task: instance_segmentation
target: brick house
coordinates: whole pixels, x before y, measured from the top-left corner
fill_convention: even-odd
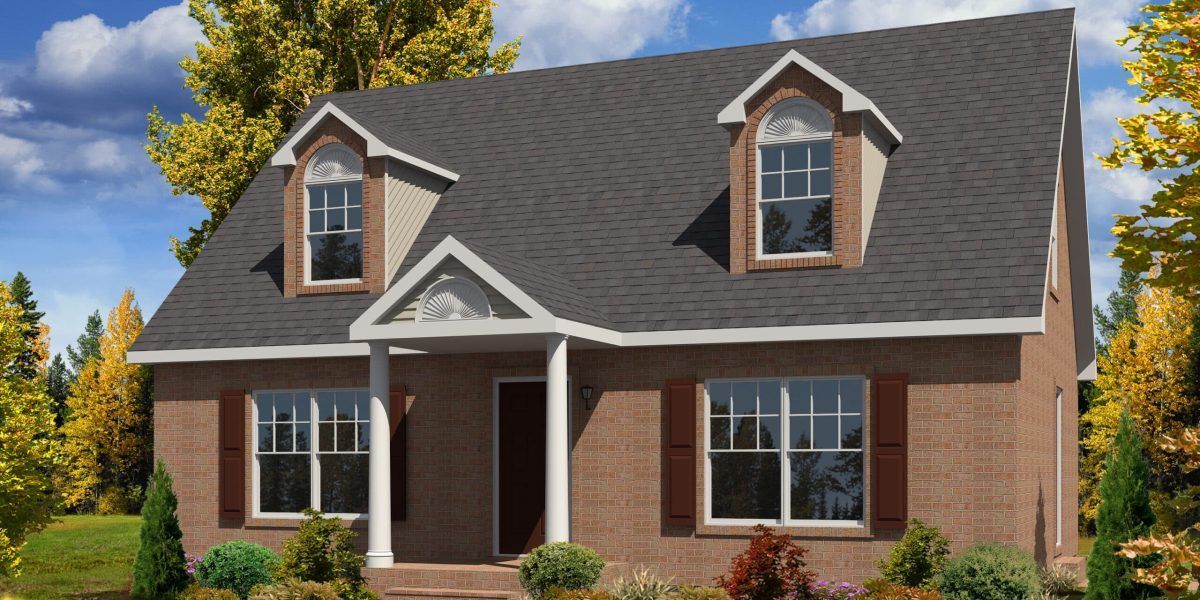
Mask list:
[[[398,596],[507,597],[517,588],[512,558],[545,541],[571,540],[590,546],[614,564],[647,565],[682,582],[709,583],[746,544],[752,524],[767,523],[800,539],[820,575],[862,581],[914,517],[940,526],[958,548],[987,540],[1020,546],[1045,563],[1076,553],[1076,383],[1095,372],[1074,12],[1060,10],[329,95],[316,99],[145,328],[130,359],[155,366],[155,451],[175,475],[186,548],[195,553],[232,538],[279,546],[308,506],[341,516],[358,529],[373,586]]]

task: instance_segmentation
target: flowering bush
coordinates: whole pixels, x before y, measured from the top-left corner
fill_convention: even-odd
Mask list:
[[[189,576],[195,576],[196,568],[202,559],[202,555],[192,555],[185,552],[185,569]]]
[[[810,585],[814,597],[818,600],[845,600],[861,598],[865,598],[868,593],[866,589],[860,586],[847,582],[840,582],[824,580],[820,580]]]
[[[796,544],[787,535],[775,535],[770,528],[758,524],[754,529],[756,535],[751,541],[748,549],[733,559],[729,574],[719,577],[716,582],[735,600],[776,600],[780,598],[789,598],[797,600],[813,600],[817,597],[812,588],[815,577],[813,572],[805,569],[806,564],[803,559],[808,550]]]

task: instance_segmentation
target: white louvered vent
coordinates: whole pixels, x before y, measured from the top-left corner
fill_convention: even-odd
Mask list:
[[[490,319],[492,315],[490,304],[486,295],[480,287],[469,280],[457,277],[452,277],[435,283],[425,293],[418,308],[417,321],[424,322]]]
[[[338,145],[330,145],[319,150],[312,160],[306,182],[313,183],[328,180],[339,180],[361,178],[362,174],[362,163],[356,154],[346,146]]]
[[[760,128],[759,141],[777,141],[816,136],[829,136],[832,132],[832,123],[825,109],[810,100],[790,100],[772,109],[766,117],[764,125]]]

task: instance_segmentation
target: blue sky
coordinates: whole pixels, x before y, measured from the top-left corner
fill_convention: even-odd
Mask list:
[[[27,274],[52,330],[52,349],[60,353],[81,331],[87,314],[98,308],[105,314],[126,287],[133,287],[148,317],[183,273],[167,247],[169,235],[182,236],[207,213],[194,198],[174,197],[142,149],[146,114],[155,104],[170,116],[193,109],[177,63],[199,37],[199,29],[186,13],[185,4],[159,0],[46,0],[36,3],[8,3],[0,12],[5,34],[0,37],[0,279],[8,280],[19,269]],[[495,14],[499,40],[523,35],[525,44],[516,68],[553,66],[1071,6],[1077,6],[1078,38],[1081,52],[1086,152],[1106,152],[1111,137],[1118,134],[1113,117],[1138,110],[1119,61],[1130,56],[1111,42],[1137,14],[1137,0],[844,0],[728,2],[712,0],[502,0]],[[1106,255],[1112,248],[1111,214],[1132,211],[1156,189],[1154,179],[1135,171],[1104,172],[1090,158],[1087,166],[1094,300],[1101,301],[1114,284],[1118,268]]]

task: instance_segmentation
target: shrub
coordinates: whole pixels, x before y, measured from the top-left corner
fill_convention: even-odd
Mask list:
[[[559,588],[566,590],[586,590],[594,588],[600,577],[605,566],[604,560],[594,551],[581,545],[565,542],[555,542],[536,547],[521,563],[518,573],[521,586],[536,599],[541,599],[550,589]]]
[[[1054,566],[1053,568],[1040,570],[1039,576],[1041,589],[1044,597],[1053,599],[1066,598],[1079,590],[1078,576],[1074,571],[1060,566]]]
[[[864,587],[868,593],[866,597],[872,600],[942,600],[943,598],[936,590],[910,587],[892,583],[884,579],[880,578],[864,581]]]
[[[237,594],[232,591],[227,589],[211,588],[202,587],[196,584],[192,584],[187,587],[179,597],[179,600],[238,600]]]
[[[748,549],[733,559],[730,572],[718,578],[717,583],[735,600],[774,600],[785,597],[800,600],[810,600],[815,597],[811,589],[815,574],[807,569],[803,558],[808,550],[797,545],[786,535],[774,535],[770,528],[758,524],[754,529],[756,536],[752,538]]]
[[[862,599],[867,597],[868,592],[864,587],[853,584],[849,582],[840,582],[823,580],[819,580],[810,586],[815,598],[819,600],[839,600]]]
[[[1031,556],[1015,548],[986,544],[971,548],[946,564],[938,580],[938,589],[947,600],[1038,600],[1040,596],[1040,584],[1038,578],[1038,569]]]
[[[133,567],[132,596],[142,598],[170,598],[184,590],[189,581],[182,542],[182,533],[176,513],[177,499],[172,488],[172,480],[163,463],[160,459],[151,478],[149,492],[141,511],[142,518],[139,547]]]
[[[259,585],[252,590],[249,597],[250,600],[339,600],[339,595],[335,586],[331,583],[324,583],[304,581],[290,579],[274,585]]]
[[[927,587],[931,585],[943,567],[950,552],[948,539],[942,535],[938,528],[926,525],[918,519],[912,519],[903,537],[897,545],[893,546],[887,559],[879,562],[879,568],[884,579],[899,586],[918,587]]]
[[[134,513],[142,501],[142,491],[139,485],[129,487],[114,485],[108,487],[101,493],[96,505],[96,513],[102,515],[125,515]]]
[[[719,587],[699,586],[689,586],[685,585],[680,587],[677,591],[670,596],[671,600],[731,600],[729,594],[723,589]]]
[[[1148,597],[1156,594],[1153,588],[1133,581],[1134,568],[1140,565],[1118,554],[1118,544],[1148,535],[1155,520],[1149,497],[1149,468],[1143,453],[1142,443],[1129,414],[1126,410],[1121,416],[1110,455],[1106,458],[1104,474],[1101,479],[1099,492],[1100,500],[1096,521],[1097,536],[1087,562],[1087,574],[1088,584],[1085,597],[1089,600],[1128,599]]]
[[[197,566],[195,576],[199,583],[205,587],[230,589],[243,599],[247,598],[251,589],[257,585],[271,583],[273,572],[279,562],[278,555],[263,546],[243,541],[231,541],[213,547],[206,553]]]
[[[614,582],[610,588],[611,595],[618,600],[660,600],[667,597],[677,591],[678,587],[669,579],[665,580],[660,578],[647,568],[642,568],[631,573],[627,576],[623,575]]]
[[[605,591],[585,589],[567,590],[560,588],[552,588],[545,593],[544,598],[547,600],[616,600],[613,595]]]
[[[282,560],[275,571],[279,580],[293,579],[334,584],[340,596],[347,600],[370,599],[377,597],[368,590],[361,571],[365,563],[365,557],[356,551],[351,541],[357,534],[342,525],[340,519],[324,516],[319,511],[304,509],[306,518],[297,531],[283,546]]]

